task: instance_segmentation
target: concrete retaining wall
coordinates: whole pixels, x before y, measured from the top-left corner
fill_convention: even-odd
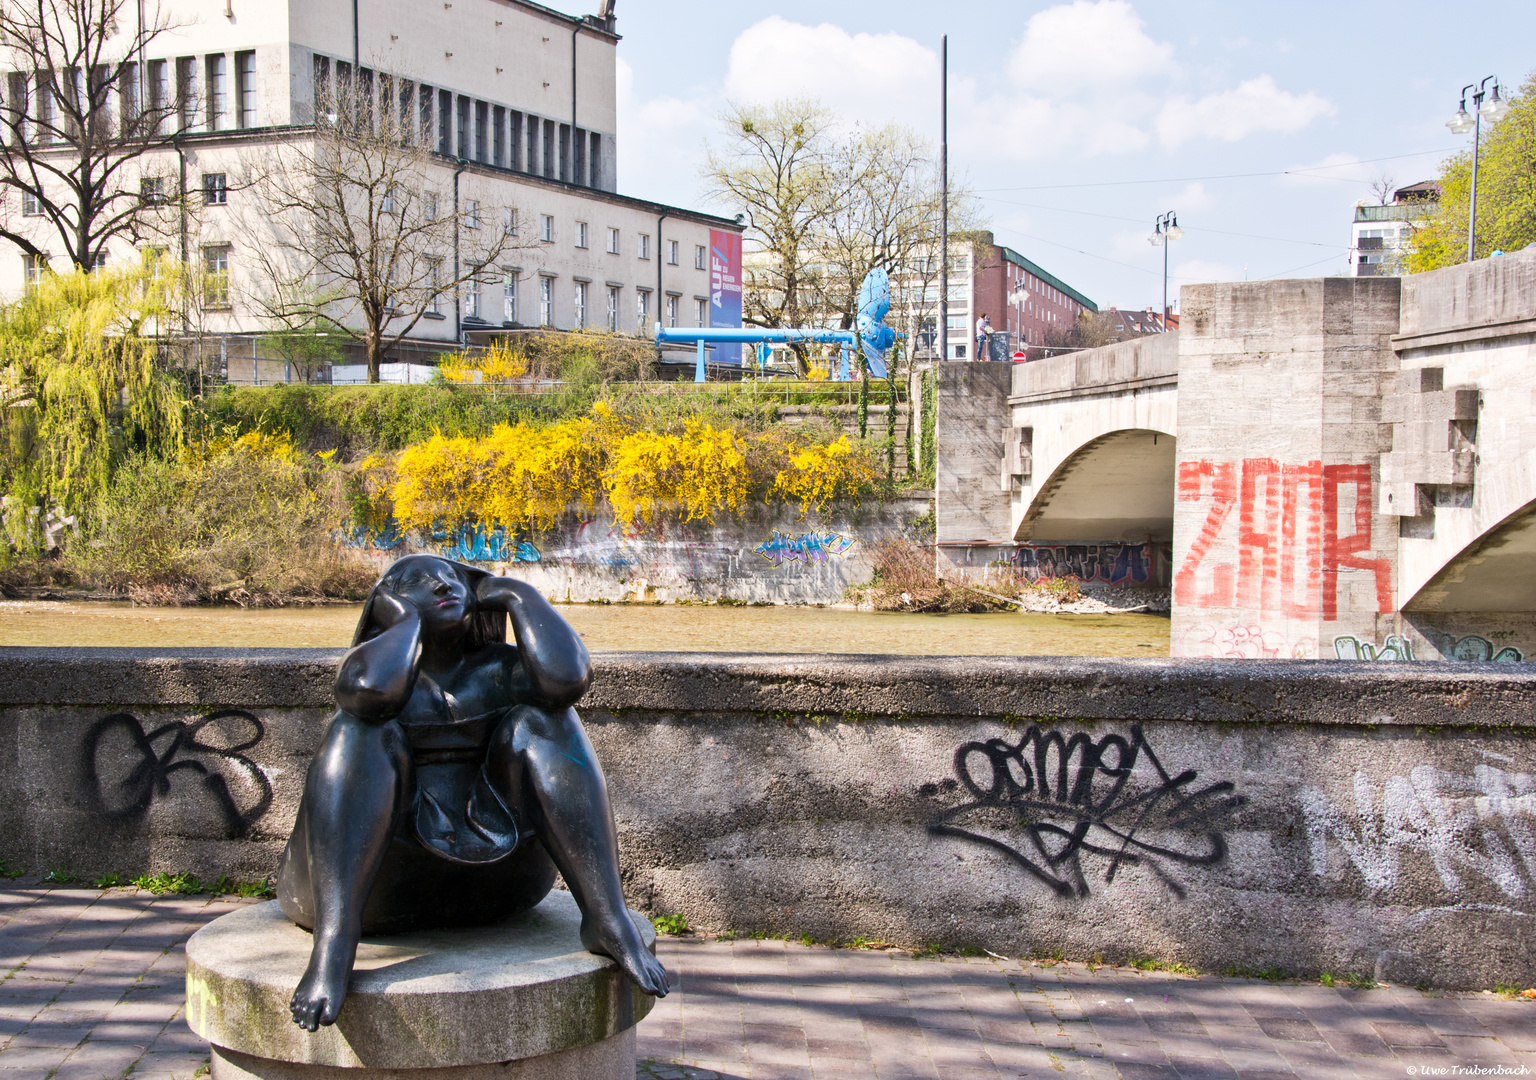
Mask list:
[[[841,602],[848,585],[868,583],[873,574],[872,548],[880,540],[903,535],[915,520],[933,513],[931,492],[915,492],[887,503],[822,515],[801,516],[792,508],[743,520],[731,518],[717,525],[662,520],[647,529],[618,523],[606,516],[584,521],[572,514],[532,542],[509,541],[504,530],[483,531],[469,526],[444,537],[354,535],[352,549],[382,569],[406,552],[425,551],[515,574],[552,598],[568,602],[691,602],[725,600],[741,603],[822,604]]]
[[[1536,678],[1532,665],[1349,665],[1333,663],[605,654],[584,714],[613,792],[630,897],[657,912],[683,911],[694,926],[989,948],[1004,953],[1161,957],[1208,970],[1281,967],[1293,973],[1360,972],[1399,982],[1468,987],[1536,983]],[[256,877],[272,873],[293,815],[306,762],[327,721],[336,650],[0,650],[0,857],[13,865],[93,871],[157,869]]]

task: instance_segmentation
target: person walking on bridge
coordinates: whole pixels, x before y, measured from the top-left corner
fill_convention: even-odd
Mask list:
[[[992,330],[987,314],[982,312],[976,323],[976,350],[974,360],[986,360],[986,342]]]

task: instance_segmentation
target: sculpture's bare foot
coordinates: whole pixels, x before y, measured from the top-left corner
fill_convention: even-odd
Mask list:
[[[611,957],[642,991],[656,997],[664,997],[669,991],[669,977],[664,967],[645,946],[626,910],[617,918],[599,919],[584,914],[581,929],[581,939],[585,948],[590,952]]]
[[[345,949],[323,948],[318,942],[312,952],[308,967],[291,999],[290,1008],[295,1023],[311,1032],[317,1030],[318,1026],[334,1024],[346,994],[351,965]]]

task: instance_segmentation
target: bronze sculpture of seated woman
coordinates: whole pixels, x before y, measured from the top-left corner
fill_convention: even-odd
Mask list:
[[[309,768],[295,825],[283,857],[277,887],[284,913],[313,933],[311,959],[290,1004],[295,1022],[309,1030],[337,1020],[361,935],[494,922],[537,904],[552,888],[557,868],[582,911],[581,938],[587,950],[612,957],[643,991],[660,996],[668,992],[667,973],[645,947],[623,901],[614,828],[603,775],[573,705],[591,684],[590,658],[578,635],[533,587],[438,557],[415,555],[393,563],[372,591],[335,682],[338,709]],[[509,619],[516,644],[506,641]]]

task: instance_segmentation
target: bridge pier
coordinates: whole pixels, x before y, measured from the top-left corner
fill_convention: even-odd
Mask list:
[[[1026,364],[948,364],[939,366],[938,566],[960,574],[1000,559],[1021,563],[1034,543],[1087,551],[1143,543],[1151,554],[1167,543],[1171,561],[1172,648],[1174,656],[1514,659],[1536,654],[1536,247],[1412,278],[1313,279],[1187,286],[1182,292],[1182,331]]]

